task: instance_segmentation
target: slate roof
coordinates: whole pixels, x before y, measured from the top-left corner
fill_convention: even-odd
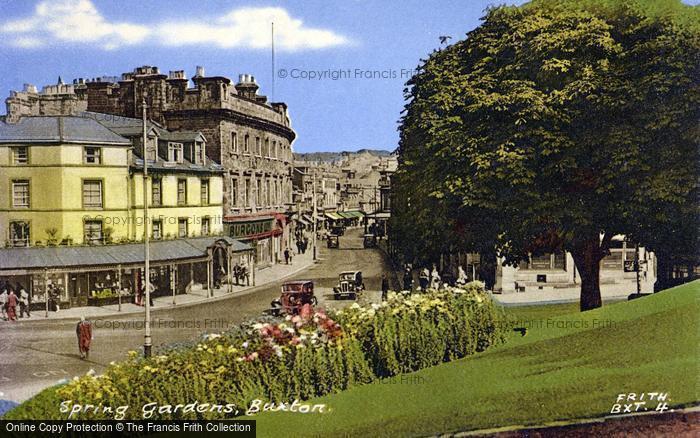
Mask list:
[[[131,265],[144,263],[144,248],[142,242],[133,244],[94,246],[6,248],[0,249],[0,274],[4,271],[29,271],[33,270],[65,268],[98,267],[112,268],[118,265]],[[150,242],[150,262],[159,262],[206,258],[206,250],[217,241],[222,240],[232,247],[233,252],[239,252],[251,250],[249,245],[229,237],[212,236],[208,237],[154,241]]]
[[[69,116],[33,116],[21,118],[17,123],[8,123],[0,120],[0,143],[70,143],[105,144],[131,146],[130,141],[107,128],[95,120],[81,117]]]

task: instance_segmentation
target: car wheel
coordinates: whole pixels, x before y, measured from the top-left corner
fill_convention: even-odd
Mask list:
[[[318,302],[316,297],[314,296],[313,296],[310,301],[313,306],[317,306]]]
[[[355,300],[356,300],[357,296],[356,293],[352,292],[354,293],[352,293],[349,295],[350,299]]]

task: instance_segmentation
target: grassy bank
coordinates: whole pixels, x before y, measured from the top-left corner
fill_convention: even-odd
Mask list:
[[[677,406],[695,404],[699,400],[698,383],[699,326],[698,322],[700,282],[696,281],[658,294],[629,302],[622,302],[581,314],[571,304],[508,309],[512,316],[528,329],[525,336],[514,333],[506,344],[478,355],[416,372],[404,377],[355,388],[339,394],[314,399],[311,403],[325,403],[332,411],[326,414],[268,413],[256,416],[259,436],[364,436],[421,435],[513,425],[534,425],[556,420],[607,415],[620,393],[667,392],[669,405]]]

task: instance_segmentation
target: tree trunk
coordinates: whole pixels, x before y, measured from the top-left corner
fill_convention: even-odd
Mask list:
[[[572,256],[580,275],[581,281],[580,306],[580,311],[585,311],[601,307],[602,303],[600,288],[600,262],[605,254],[600,245],[600,238],[596,236],[587,240],[572,251]]]

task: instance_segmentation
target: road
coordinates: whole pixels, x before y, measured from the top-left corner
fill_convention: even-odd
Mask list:
[[[81,360],[78,355],[75,328],[76,321],[35,321],[19,323],[0,322],[0,398],[20,402],[62,379],[84,374],[92,368],[99,374],[112,361],[123,359],[129,350],[140,351],[143,341],[143,317],[139,315],[94,318],[94,339],[89,359]],[[218,332],[260,315],[279,294],[282,281],[278,281],[262,286],[249,294],[209,303],[158,310],[154,309],[152,316],[152,334],[155,353],[162,345],[197,340],[205,332]],[[345,270],[363,270],[367,290],[366,299],[378,302],[380,294],[381,272],[388,272],[388,262],[380,250],[362,248],[361,230],[355,229],[340,237],[340,249],[327,249],[324,242],[319,242],[319,262],[292,278],[314,280],[320,307],[332,308],[352,304],[351,300],[334,301],[329,294],[336,283],[338,273]]]

